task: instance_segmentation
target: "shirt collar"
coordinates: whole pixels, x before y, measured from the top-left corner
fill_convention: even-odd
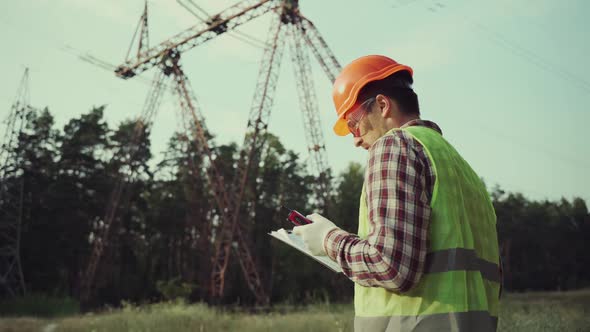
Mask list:
[[[419,119],[415,119],[407,122],[400,127],[400,128],[404,128],[412,126],[423,126],[432,129],[436,131],[440,134],[442,135],[442,131],[438,125],[432,121]]]

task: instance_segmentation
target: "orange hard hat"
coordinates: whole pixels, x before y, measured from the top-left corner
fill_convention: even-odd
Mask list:
[[[338,117],[338,119],[334,127],[334,132],[338,135],[342,136],[346,135],[350,132],[344,118],[347,112],[359,106],[362,101],[357,101],[358,95],[361,90],[367,83],[383,79],[397,72],[405,70],[412,76],[414,71],[408,66],[400,64],[394,60],[385,56],[379,55],[368,55],[355,60],[343,68],[341,72],[334,82],[332,93],[333,99]]]

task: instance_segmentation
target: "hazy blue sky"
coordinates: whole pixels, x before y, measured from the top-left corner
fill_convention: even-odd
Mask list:
[[[385,0],[350,1],[322,0],[300,0],[301,10],[318,28],[339,60],[343,65],[360,56],[368,54],[384,54],[413,67],[415,72],[415,89],[420,96],[423,118],[438,122],[446,136],[490,185],[498,184],[509,191],[518,191],[535,199],[581,196],[590,202],[589,108],[590,102],[590,51],[588,14],[590,10],[590,1],[575,1]],[[128,81],[117,78],[113,73],[84,62],[71,53],[72,48],[83,54],[87,53],[115,65],[122,64],[143,6],[143,0],[0,0],[0,38],[2,45],[0,68],[0,117],[5,119],[25,66],[30,67],[32,105],[49,107],[61,128],[67,120],[88,111],[93,105],[107,104],[106,117],[111,125],[139,115],[154,69]],[[262,50],[223,35],[184,54],[182,62],[200,101],[209,128],[217,135],[216,143],[242,142]],[[289,53],[286,49],[269,130],[278,135],[286,146],[306,156],[301,117]],[[350,161],[365,162],[366,151],[353,148],[351,137],[336,137],[331,130],[335,117],[331,96],[331,85],[312,57],[316,90],[329,163],[339,173]],[[196,19],[173,0],[150,0],[150,41],[152,45],[194,24]],[[159,153],[176,127],[176,101],[168,93],[156,118],[152,137],[155,150]],[[243,26],[239,30],[265,39],[269,20],[268,14]],[[211,13],[219,12],[236,1],[194,0]]]

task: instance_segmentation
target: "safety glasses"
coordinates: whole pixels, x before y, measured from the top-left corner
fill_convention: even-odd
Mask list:
[[[370,110],[370,108],[375,100],[375,97],[372,97],[363,102],[362,104],[352,111],[349,112],[346,117],[347,123],[348,128],[354,137],[361,137],[360,128],[359,129],[360,122]]]

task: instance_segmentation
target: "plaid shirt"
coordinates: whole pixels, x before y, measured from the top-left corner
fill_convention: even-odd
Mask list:
[[[345,275],[362,286],[375,287],[382,287],[395,292],[406,292],[418,283],[422,274],[428,246],[428,229],[431,211],[430,203],[435,181],[434,170],[421,144],[405,131],[394,131],[378,139],[369,149],[369,159],[365,177],[365,186],[370,226],[368,237],[364,240],[355,235],[339,229],[331,231],[325,239],[324,246],[329,257],[339,263]],[[435,123],[417,119],[404,124],[402,128],[416,125],[431,128],[442,134],[441,130]]]

